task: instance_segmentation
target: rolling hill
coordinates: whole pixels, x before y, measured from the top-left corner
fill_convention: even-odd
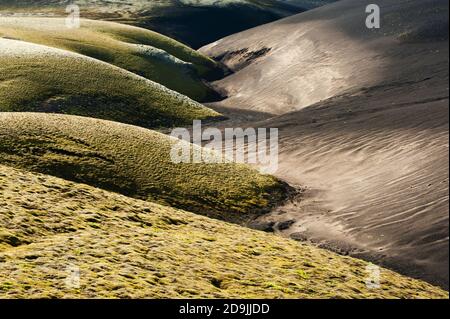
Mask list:
[[[0,38],[14,39],[53,47],[78,53],[107,62],[147,78],[198,101],[216,100],[219,96],[200,78],[220,72],[214,61],[202,55],[182,44],[169,38],[151,31],[130,26],[114,23],[81,19],[80,28],[70,28],[66,27],[64,18],[3,17],[0,21]]]
[[[29,173],[0,165],[0,292],[0,298],[363,298],[448,298],[448,293],[422,282],[404,277],[385,269],[380,269],[381,281],[380,289],[368,289],[365,283],[368,263],[279,237],[203,217],[187,212],[134,199],[81,184],[77,184],[45,175]]]
[[[448,39],[448,20],[445,15],[448,4],[444,1],[432,0],[428,6],[416,2],[393,4],[389,1],[379,4],[385,8],[384,23],[381,29],[368,29],[365,25],[367,2],[342,1],[221,39],[204,47],[200,51],[220,60],[236,73],[216,83],[218,87],[228,93],[229,98],[220,105],[238,108],[243,104],[248,109],[278,115],[297,110],[321,101],[359,88],[370,87],[387,82],[400,81],[409,76],[413,79],[420,77],[422,65],[408,64],[395,54],[406,50],[405,56],[435,55],[439,60],[436,64],[441,63],[445,43]],[[407,7],[408,14],[400,12],[403,7]],[[422,52],[413,52],[415,48],[422,49]],[[435,48],[442,51],[432,52]]]
[[[290,221],[291,227],[280,231],[286,235],[318,242],[325,246],[388,266],[408,275],[424,279],[448,288],[448,206],[448,78],[448,1],[378,1],[382,14],[381,29],[368,29],[365,25],[367,1],[344,0],[222,39],[203,48],[202,52],[221,60],[236,73],[214,84],[229,95],[228,99],[211,106],[221,110],[231,118],[238,118],[244,111],[262,115],[266,122],[241,124],[256,127],[275,127],[280,129],[280,168],[276,176],[292,184],[308,188],[298,205],[281,208],[286,214],[273,213],[266,222]]]
[[[449,114],[448,109],[448,0],[378,0],[382,13],[381,29],[365,28],[367,0],[344,0],[217,40],[223,36],[334,1],[310,0],[197,0],[126,1],[0,0],[0,269],[0,298],[439,298],[448,298],[448,292],[432,285],[448,289]],[[153,130],[190,125],[194,119],[223,120],[222,112],[229,118],[215,127],[270,127],[279,129],[279,169],[274,176],[260,174],[256,168],[239,164],[176,164],[169,158],[178,140]],[[64,27],[65,6],[71,2],[82,6],[82,28],[69,30]],[[373,264],[380,265],[380,287],[367,286]],[[220,154],[181,141],[194,153],[216,158]],[[227,95],[227,99],[204,106],[195,102],[218,99],[217,91]],[[227,76],[210,86],[202,80],[222,77],[226,67]],[[180,42],[196,47],[214,41],[197,52]],[[151,29],[182,41],[178,41],[135,26]],[[241,226],[275,231],[271,235]],[[112,20],[136,26],[90,19]],[[81,277],[73,278],[74,269]]]
[[[159,133],[138,127],[88,118],[54,114],[22,113],[0,113],[0,163],[60,177],[65,179],[88,184],[141,199],[153,201],[198,213],[234,222],[244,222],[269,209],[288,197],[287,186],[269,175],[262,175],[246,165],[230,163],[217,164],[173,163],[170,156],[172,147],[179,141]],[[191,152],[200,152],[201,148],[195,147]],[[204,151],[206,155],[214,153]]]
[[[193,119],[201,119],[220,118],[219,114],[180,94],[170,90],[159,84],[109,64],[81,55],[62,50],[15,40],[5,39],[0,39],[0,111],[15,111],[61,113],[88,116],[154,128],[166,127],[192,124]]]
[[[334,1],[295,0],[291,3],[275,0],[171,0],[147,1],[138,0],[124,1],[117,0],[111,1],[99,0],[95,1],[77,0],[71,2],[80,5],[82,17],[97,19],[104,19],[127,23],[150,29],[169,36],[196,48],[228,35],[291,15],[322,4]],[[65,16],[65,7],[69,2],[62,0],[0,0],[0,14],[20,13],[25,14],[36,13]]]

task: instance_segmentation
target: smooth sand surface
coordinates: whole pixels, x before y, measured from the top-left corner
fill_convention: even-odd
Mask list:
[[[423,279],[448,289],[448,229],[449,165],[448,106],[448,1],[439,0],[423,1],[378,1],[382,11],[381,30],[370,30],[365,27],[365,7],[370,1],[345,0],[231,36],[204,47],[201,51],[221,60],[236,72],[214,84],[230,97],[212,106],[237,119],[234,124],[261,127],[278,127],[280,131],[280,167],[276,175],[304,190],[299,199],[262,218],[261,221],[274,221],[276,230],[283,221],[296,221],[291,225],[276,231],[301,240],[310,240],[339,251],[371,260],[409,275]]]

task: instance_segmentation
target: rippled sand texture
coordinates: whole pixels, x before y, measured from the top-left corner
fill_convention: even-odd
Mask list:
[[[382,11],[382,28],[376,31],[365,28],[365,7],[370,1],[351,1],[343,1],[229,37],[205,47],[200,51],[221,59],[237,72],[215,84],[229,94],[229,98],[215,106],[232,114],[243,109],[265,113],[270,119],[255,126],[280,128],[280,169],[277,174],[292,184],[305,187],[304,199],[298,204],[288,206],[266,218],[277,222],[292,219],[298,221],[284,233],[319,241],[325,245],[376,261],[405,273],[448,287],[448,1],[378,1]]]

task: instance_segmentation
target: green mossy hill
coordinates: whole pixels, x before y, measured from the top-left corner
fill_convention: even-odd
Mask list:
[[[246,165],[231,163],[216,164],[174,163],[171,159],[171,152],[179,140],[147,129],[118,123],[88,118],[55,114],[29,113],[6,113],[0,113],[0,163],[60,177],[69,180],[80,182],[145,200],[153,201],[234,222],[242,222],[278,204],[286,198],[287,187],[274,177],[262,174]],[[217,156],[213,152],[204,150],[206,154]],[[195,152],[203,149],[194,147]]]
[[[71,51],[95,58],[112,64],[147,78],[198,101],[207,101],[216,99],[220,96],[201,80],[201,77],[218,71],[216,63],[207,57],[176,41],[160,34],[144,29],[116,23],[81,19],[79,28],[68,28],[64,18],[3,17],[0,21],[0,38],[16,39]]]
[[[385,269],[380,269],[380,288],[368,289],[366,285],[368,263],[356,259],[342,256],[308,245],[175,209],[137,200],[91,187],[44,175],[28,173],[0,165],[0,298],[448,298],[447,292],[420,281],[407,278]]]
[[[99,118],[131,124],[149,128],[155,128],[190,125],[194,119],[204,119],[219,118],[220,114],[182,95],[154,82],[104,62],[78,54],[67,51],[10,39],[0,39],[0,111],[15,112],[40,112],[69,114]]]

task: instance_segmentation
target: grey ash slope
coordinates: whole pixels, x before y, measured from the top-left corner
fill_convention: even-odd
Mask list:
[[[370,1],[339,1],[339,2],[231,36],[204,47],[201,51],[215,57],[219,57],[237,73],[215,83],[217,87],[228,92],[229,98],[215,106],[233,115],[243,110],[272,114],[273,118],[255,125],[280,128],[280,168],[277,175],[290,183],[308,187],[303,200],[295,206],[284,208],[286,214],[269,216],[265,219],[277,221],[294,218],[298,222],[284,233],[314,240],[337,249],[341,249],[448,288],[448,162],[448,2],[439,0],[425,1],[378,1],[382,12],[382,26],[380,30],[365,29],[365,7]]]
[[[448,2],[440,0],[432,0],[425,4],[418,1],[381,1],[382,15],[382,28],[369,30],[365,26],[366,13],[365,8],[369,1],[342,1],[227,37],[204,47],[200,51],[214,57],[219,58],[235,71],[245,69],[217,82],[217,86],[228,92],[230,97],[222,105],[236,108],[243,104],[248,109],[280,115],[352,90],[356,87],[366,87],[390,80],[394,80],[401,75],[408,78],[414,70],[414,63],[408,65],[397,53],[405,51],[411,56],[418,47],[426,51],[429,44],[438,40],[448,41],[448,18],[445,14],[448,9]],[[406,7],[407,12],[402,11]],[[445,43],[441,46],[445,49]]]

